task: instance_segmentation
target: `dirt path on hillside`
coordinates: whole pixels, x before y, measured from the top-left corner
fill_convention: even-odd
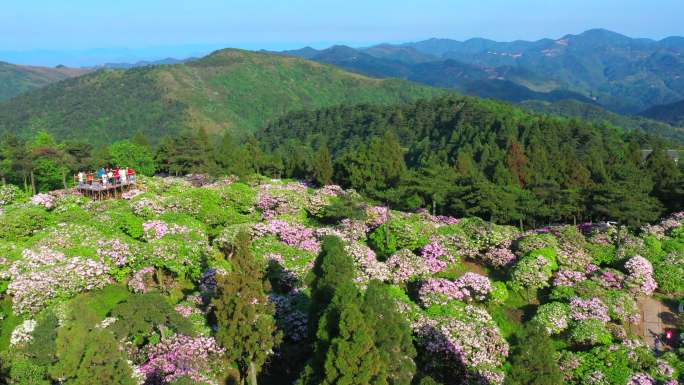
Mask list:
[[[675,329],[675,315],[674,311],[661,301],[651,297],[643,297],[638,299],[638,303],[642,318],[641,322],[638,324],[640,333],[644,340],[649,346],[654,347],[656,334],[663,338],[667,329]],[[664,350],[668,349],[667,345],[661,344],[661,348]]]

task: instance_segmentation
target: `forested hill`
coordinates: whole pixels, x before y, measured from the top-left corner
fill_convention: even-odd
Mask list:
[[[684,100],[669,104],[655,106],[645,111],[641,115],[646,117],[658,120],[672,124],[684,126]]]
[[[608,123],[629,130],[638,130],[672,139],[680,143],[684,143],[684,120],[678,125],[672,125],[665,122],[642,116],[634,116],[620,115],[607,110],[597,105],[585,103],[575,100],[569,100],[567,99],[554,102],[547,102],[539,100],[530,100],[522,102],[520,106],[525,109],[537,113],[541,113],[557,115],[578,118],[596,123]]]
[[[91,71],[86,69],[61,67],[53,68],[32,66],[16,65],[4,62],[0,62],[0,100],[5,100],[20,94],[61,80],[82,75]]]
[[[655,219],[663,208],[670,210],[684,202],[684,179],[677,165],[660,151],[660,142],[637,133],[625,133],[611,126],[598,126],[578,120],[531,114],[504,103],[465,97],[445,97],[404,106],[386,107],[371,106],[337,107],[311,112],[294,113],[274,123],[259,133],[259,138],[276,163],[282,162],[284,176],[303,177],[308,169],[319,179],[325,179],[320,173],[330,163],[329,177],[335,182],[357,189],[373,197],[407,209],[434,205],[439,212],[461,215],[478,215],[504,222],[525,221],[553,221],[605,217],[608,211],[623,212],[625,222]],[[639,148],[657,148],[652,156],[642,162]],[[614,201],[614,206],[603,204]]]
[[[199,60],[183,64],[155,66],[126,70],[106,70],[57,83],[25,94],[0,104],[0,132],[14,132],[25,136],[39,130],[47,130],[60,139],[80,139],[96,144],[130,137],[139,130],[155,141],[164,134],[175,134],[184,128],[203,129],[209,133],[221,132],[225,130],[253,130],[291,111],[319,108],[348,103],[368,103],[391,104],[411,101],[444,93],[443,91],[398,80],[378,80],[351,73],[329,66],[300,59],[231,49],[218,51]]]

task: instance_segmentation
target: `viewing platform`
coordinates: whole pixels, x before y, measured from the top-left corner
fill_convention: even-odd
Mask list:
[[[137,181],[135,176],[122,180],[118,178],[109,180],[104,183],[100,180],[91,180],[79,182],[75,176],[75,189],[83,195],[96,200],[113,199],[121,198],[125,192],[135,189],[137,186]]]

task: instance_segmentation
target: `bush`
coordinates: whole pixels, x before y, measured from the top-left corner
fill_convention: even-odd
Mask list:
[[[22,190],[20,190],[17,186],[10,184],[0,185],[0,207],[9,205],[21,200],[26,197]]]
[[[341,220],[346,219],[365,221],[366,217],[366,209],[360,201],[349,195],[342,195],[344,196],[332,198],[331,203],[322,209],[318,215],[322,223],[331,224],[339,223]]]
[[[392,219],[374,230],[369,236],[369,246],[381,257],[385,258],[402,249],[415,250],[427,245],[430,241],[429,237],[434,233],[434,229],[428,226],[424,223],[416,216],[410,216],[405,218]]]
[[[570,340],[579,345],[594,345],[598,344],[607,345],[611,344],[612,340],[612,336],[610,332],[602,321],[594,319],[589,319],[575,322],[570,332]]]
[[[27,207],[19,208],[7,210],[4,215],[0,215],[0,239],[12,241],[18,241],[31,236],[37,231],[45,227],[49,220],[49,213],[43,208],[35,206],[29,206]]]

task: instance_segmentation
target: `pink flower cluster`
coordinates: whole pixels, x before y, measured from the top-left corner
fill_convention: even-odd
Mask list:
[[[382,206],[373,206],[366,209],[367,219],[366,223],[370,228],[374,228],[379,226],[385,223],[389,220],[390,214],[389,208]]]
[[[635,256],[628,260],[625,265],[628,275],[625,280],[625,284],[632,289],[633,292],[651,296],[657,287],[657,283],[653,277],[653,266],[648,260],[640,256]]]
[[[403,283],[415,278],[421,278],[429,276],[431,272],[422,257],[418,256],[409,250],[400,250],[387,259],[386,264],[390,273],[390,280],[394,283]]]
[[[288,203],[287,197],[274,196],[266,192],[262,192],[258,198],[257,206],[262,212],[263,218],[268,220],[276,217],[277,215],[290,213],[292,210]]]
[[[146,240],[157,240],[162,238],[167,235],[176,234],[186,234],[190,232],[190,229],[184,226],[173,224],[170,225],[163,221],[156,220],[143,223],[143,228]]]
[[[608,308],[600,299],[595,297],[587,300],[577,297],[573,297],[570,302],[570,314],[572,319],[577,321],[590,320],[598,320],[604,322],[609,322],[610,318],[608,314]]]
[[[506,341],[501,335],[497,327],[486,310],[473,306],[468,305],[462,310],[462,314],[456,317],[442,317],[434,319],[424,317],[420,318],[412,325],[420,343],[433,356],[435,361],[440,361],[450,365],[451,360],[456,360],[466,367],[475,377],[486,379],[488,384],[502,384],[504,377],[501,368],[510,351]]]
[[[586,280],[587,279],[586,275],[582,272],[571,270],[559,270],[555,275],[553,283],[554,286],[561,286],[574,287],[576,284]]]
[[[451,260],[452,257],[446,247],[440,242],[435,240],[423,247],[421,251],[421,255],[425,260],[427,265],[431,272],[436,273],[441,271],[445,269],[448,264],[443,259]]]
[[[182,304],[179,304],[175,306],[175,310],[182,316],[185,318],[187,318],[194,314],[200,312],[195,308],[191,306]]]
[[[672,214],[663,220],[659,223],[655,225],[648,225],[644,226],[643,231],[647,233],[655,236],[661,239],[667,235],[671,230],[679,227],[684,224],[684,212],[678,212]]]
[[[268,235],[276,235],[282,241],[288,245],[317,254],[320,250],[320,242],[316,239],[314,230],[301,225],[295,224],[280,220],[272,220],[264,224],[260,223],[253,226],[253,234],[257,237]]]
[[[130,249],[129,245],[117,239],[110,240],[98,240],[97,245],[98,245],[97,254],[100,257],[106,260],[111,260],[115,265],[120,267],[125,265],[134,258],[134,256]]]
[[[50,209],[54,208],[55,204],[55,200],[53,196],[48,194],[40,193],[35,195],[31,198],[30,203],[36,205],[40,205],[44,207],[49,210]]]
[[[512,241],[508,240],[495,247],[488,249],[482,257],[482,258],[486,263],[494,267],[499,268],[509,266],[514,263],[517,257],[510,249]]]
[[[419,291],[419,296],[424,306],[428,307],[437,304],[445,304],[452,300],[460,300],[462,301],[474,299],[480,301],[484,301],[491,292],[492,288],[491,281],[486,277],[472,272],[468,272],[454,281],[443,279],[431,279],[422,285]]]
[[[15,310],[19,313],[29,312],[36,313],[51,300],[59,296],[70,296],[80,292],[92,290],[103,287],[110,282],[108,266],[102,262],[79,257],[67,257],[62,253],[45,248],[41,248],[38,252],[27,249],[23,251],[23,258],[13,263],[8,270],[2,273],[2,277],[10,280],[7,293],[12,296]]]
[[[147,348],[148,362],[139,368],[146,377],[160,377],[166,383],[170,383],[182,377],[187,377],[197,382],[218,384],[211,375],[212,369],[211,364],[226,351],[220,347],[212,337],[193,337],[182,335],[175,335]]]
[[[374,279],[384,281],[388,279],[389,275],[389,271],[386,264],[378,261],[375,252],[370,248],[364,244],[357,242],[349,242],[345,247],[345,249],[353,258],[357,267],[360,271],[360,273],[357,277],[357,281],[362,282]]]
[[[655,385],[655,381],[650,375],[643,373],[637,373],[632,376],[627,384],[628,385]]]
[[[146,267],[136,272],[130,279],[128,283],[129,288],[134,292],[139,293],[145,293],[149,290],[146,284],[146,280],[148,275],[153,274],[155,271],[154,267]]]

